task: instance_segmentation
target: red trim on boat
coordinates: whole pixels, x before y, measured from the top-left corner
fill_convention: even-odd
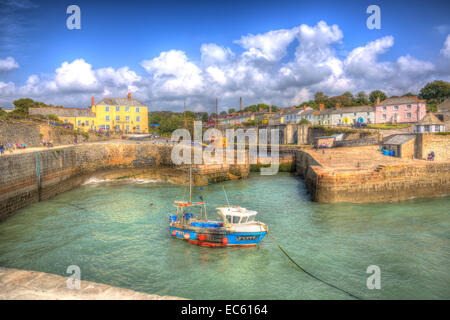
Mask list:
[[[256,244],[252,244],[234,245],[225,245],[221,243],[202,242],[197,240],[186,240],[190,243],[201,246],[210,247],[251,247],[256,246]]]

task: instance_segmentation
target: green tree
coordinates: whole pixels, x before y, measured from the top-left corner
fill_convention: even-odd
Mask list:
[[[445,81],[438,80],[428,83],[420,90],[419,97],[421,99],[425,99],[429,103],[440,103],[446,99],[450,97],[450,83]]]
[[[202,122],[205,122],[209,120],[209,116],[207,112],[203,112],[205,113],[202,113]]]
[[[369,99],[372,104],[375,104],[377,101],[378,96],[380,100],[380,102],[386,99],[387,99],[387,97],[385,93],[383,91],[379,90],[373,90],[369,95]]]
[[[181,120],[181,117],[174,114],[169,118],[165,118],[161,120],[159,129],[161,133],[166,134],[170,133],[184,125],[184,122],[182,118]]]
[[[233,108],[230,108],[228,111],[229,114],[235,113],[237,111]]]
[[[328,96],[324,95],[324,93],[322,92],[317,92],[314,96],[314,101],[318,104],[323,103],[325,104],[328,100]]]
[[[29,108],[34,107],[39,107],[41,103],[37,102],[36,102],[29,98],[23,98],[21,99],[16,100],[12,103],[14,104],[16,113],[19,114],[28,115],[29,111]]]
[[[361,91],[357,93],[356,101],[358,105],[368,105],[369,103],[368,97],[366,93],[363,91]]]
[[[299,124],[310,124],[310,121],[305,118],[302,118],[299,122]]]
[[[352,93],[348,91],[347,91],[343,93],[342,96],[346,96],[347,97],[353,102],[355,99]]]

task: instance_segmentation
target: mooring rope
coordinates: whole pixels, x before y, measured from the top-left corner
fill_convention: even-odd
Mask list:
[[[302,271],[311,277],[333,288],[345,293],[350,296],[356,299],[361,300],[363,299],[349,292],[344,289],[338,287],[326,281],[319,278],[310,272],[306,270],[301,266],[294,260],[289,255],[282,247],[278,242],[270,233],[268,229],[266,225],[264,228],[269,236],[275,243],[285,256],[295,265]]]

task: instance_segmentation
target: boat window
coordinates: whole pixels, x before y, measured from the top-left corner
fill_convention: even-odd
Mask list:
[[[240,218],[239,216],[233,216],[233,223],[235,224],[239,224]]]
[[[247,223],[248,217],[242,217],[241,223]]]
[[[232,216],[226,216],[227,221],[228,223],[232,223]]]
[[[253,222],[255,217],[256,216],[253,215],[249,216],[248,222]]]

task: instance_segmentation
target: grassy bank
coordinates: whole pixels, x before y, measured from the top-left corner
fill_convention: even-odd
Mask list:
[[[393,129],[401,129],[408,128],[413,125],[411,124],[396,124],[385,123],[381,124],[373,124],[367,125],[367,128],[372,129],[388,130]]]

